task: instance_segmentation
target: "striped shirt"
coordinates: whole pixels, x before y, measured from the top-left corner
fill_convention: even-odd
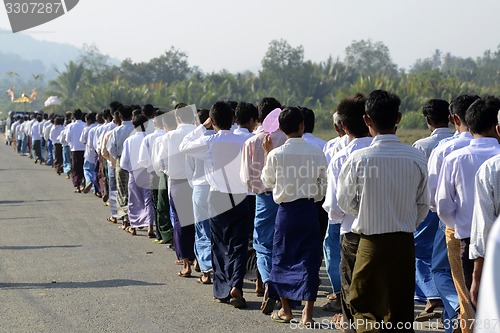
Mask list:
[[[498,176],[500,172],[500,155],[497,155],[484,163],[479,169],[475,178],[475,186],[474,205],[469,252],[470,259],[476,259],[480,257],[484,257],[486,247],[486,243],[492,227],[494,223],[500,214],[500,200],[498,200],[500,193],[500,180]]]
[[[337,198],[338,206],[347,214],[358,216],[358,220],[353,223],[352,231],[359,234],[370,235],[399,232],[413,233],[428,213],[429,195],[427,187],[427,162],[425,156],[416,149],[401,143],[396,135],[377,135],[370,146],[352,153],[343,165],[338,179],[337,190]]]

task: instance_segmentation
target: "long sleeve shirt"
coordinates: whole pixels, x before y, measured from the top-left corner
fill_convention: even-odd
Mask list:
[[[412,146],[417,149],[421,151],[425,155],[428,160],[432,151],[437,145],[440,141],[444,139],[452,136],[453,134],[450,129],[446,127],[447,128],[438,128],[433,131],[430,136],[416,141]]]
[[[444,158],[454,151],[469,145],[469,144],[473,137],[469,132],[462,132],[458,137],[445,142],[437,146],[431,153],[428,162],[428,185],[430,193],[430,210],[434,212],[436,211],[435,195],[436,193],[439,175],[441,171],[442,165]],[[449,139],[448,138],[442,141]]]
[[[60,144],[61,142],[59,138],[59,137],[61,133],[64,129],[64,126],[62,125],[55,125],[51,128],[49,137],[53,144]]]
[[[266,188],[262,182],[261,175],[265,162],[265,153],[262,147],[262,144],[267,134],[262,130],[254,136],[246,140],[243,146],[241,155],[240,178],[243,183],[247,185],[248,190],[256,194],[261,194],[272,190],[272,188]],[[285,134],[282,131],[278,130],[270,134],[274,149],[284,144],[287,139]]]
[[[500,214],[500,177],[500,154],[487,160],[479,169],[475,177],[475,186],[474,205],[470,240],[469,253],[470,260],[485,256],[486,244],[492,227],[494,223],[498,218]]]
[[[273,189],[273,199],[277,204],[291,202],[300,199],[314,199],[314,201],[319,201],[323,199],[326,189],[326,159],[321,149],[308,143],[302,138],[289,138],[282,146],[275,148],[268,153],[266,163],[262,171],[261,179],[265,187]]]
[[[315,136],[311,133],[304,133],[302,137],[306,142],[307,143],[311,144],[319,148],[323,151],[323,149],[326,143],[326,141],[319,138]]]
[[[152,152],[154,143],[157,138],[162,136],[167,133],[162,129],[156,129],[153,133],[146,135],[141,144],[139,151],[139,164],[144,168],[150,173],[154,171],[152,159]]]
[[[470,141],[469,145],[451,153],[444,159],[441,171],[438,180],[438,184],[435,199],[439,218],[449,227],[455,230],[455,237],[459,239],[469,238],[470,236],[474,203],[474,183],[475,175],[481,165],[488,159],[500,153],[500,146],[496,138],[478,138]]]
[[[349,143],[348,146],[340,150],[334,157],[328,166],[327,175],[328,182],[327,189],[323,206],[333,224],[341,224],[341,234],[343,234],[351,232],[352,225],[356,218],[354,215],[345,214],[338,206],[336,195],[338,178],[343,164],[350,154],[360,149],[368,147],[372,143],[373,137],[364,137],[362,138],[356,138]]]
[[[344,148],[349,144],[350,140],[349,135],[345,135],[340,138],[340,139],[336,141],[334,145],[325,152],[325,155],[328,162],[329,163],[335,154],[339,151]]]
[[[85,144],[83,144],[80,140],[83,130],[84,129],[86,125],[83,121],[79,120],[76,121],[68,125],[66,137],[66,141],[67,141],[70,147],[71,151],[85,151]]]
[[[239,194],[247,194],[247,189],[245,184],[241,182],[239,175],[240,171],[241,155],[241,150],[246,138],[243,136],[236,135],[229,130],[221,130],[213,135],[205,136],[206,129],[203,125],[199,125],[196,129],[187,135],[182,141],[179,147],[180,151],[191,157],[203,160],[206,178],[212,190],[224,193]]]
[[[84,156],[85,160],[90,161],[90,162],[95,164],[96,163],[97,157],[96,153],[92,145],[93,136],[89,138],[89,135],[92,129],[94,129],[97,125],[96,123],[92,123],[92,124],[85,127],[82,132],[80,138],[80,142],[85,145],[85,149]]]
[[[359,234],[369,235],[402,232],[414,233],[419,223],[427,216],[429,204],[429,195],[427,187],[427,162],[425,156],[416,149],[401,143],[396,135],[377,135],[369,147],[353,152],[344,163],[338,178],[337,201],[340,208],[347,214],[358,216],[358,220],[353,223],[352,231]]]
[[[118,160],[121,156],[123,148],[123,144],[126,139],[130,136],[134,129],[132,121],[123,121],[121,125],[117,127],[112,131],[110,136],[107,142],[107,146],[106,147],[109,153],[114,159]]]

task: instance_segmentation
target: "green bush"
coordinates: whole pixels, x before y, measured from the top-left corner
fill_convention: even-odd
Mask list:
[[[403,114],[401,122],[398,124],[398,128],[405,129],[426,129],[427,125],[424,117],[421,112],[416,111],[412,111]]]

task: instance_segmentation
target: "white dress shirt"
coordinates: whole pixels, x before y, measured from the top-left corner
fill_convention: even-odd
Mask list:
[[[218,191],[223,193],[240,194],[247,194],[247,187],[240,179],[241,150],[246,138],[235,134],[228,130],[221,130],[213,135],[205,136],[206,128],[200,124],[197,128],[185,137],[180,145],[179,149],[187,155],[196,158],[204,160],[204,164],[205,174],[212,191]]]
[[[36,121],[31,128],[31,132],[32,142],[36,141],[40,141],[41,140],[40,129],[39,131],[40,122]]]
[[[469,251],[469,257],[473,260],[480,257],[484,257],[486,248],[486,242],[493,224],[500,215],[500,160],[500,154],[487,160],[479,169],[475,177],[475,184],[474,207],[473,212]]]
[[[331,160],[336,153],[347,146],[349,144],[350,140],[349,136],[348,135],[344,135],[330,148],[327,150],[325,154],[327,161],[331,161]]]
[[[90,161],[90,162],[95,164],[97,159],[97,156],[95,151],[92,146],[92,142],[93,138],[90,138],[89,135],[90,131],[96,127],[97,125],[96,123],[92,123],[92,124],[85,127],[84,128],[80,137],[80,142],[85,145],[85,151],[84,156],[85,160]]]
[[[464,147],[468,145],[473,138],[470,132],[463,132],[456,138],[448,141],[438,146],[432,151],[428,161],[428,185],[430,193],[430,211],[436,212],[435,196],[438,184],[439,175],[441,171],[443,160],[452,152],[456,150]]]
[[[167,133],[162,129],[156,129],[153,133],[146,135],[141,144],[139,152],[139,164],[149,172],[147,173],[152,173],[154,170],[152,160],[152,152],[154,143],[157,138],[162,136]]]
[[[191,156],[186,156],[186,173],[188,181],[191,187],[205,185],[209,185],[207,178],[205,173],[204,160],[198,159]],[[207,130],[203,135],[208,136],[216,134],[215,130]],[[202,221],[199,218],[198,221]]]
[[[82,120],[78,120],[68,125],[67,131],[66,134],[66,140],[68,143],[70,147],[71,151],[85,151],[85,144],[83,144],[80,140],[81,135],[86,125]]]
[[[196,128],[196,125],[182,123],[178,125],[176,129],[168,132],[163,136],[160,137],[162,144],[158,146],[160,149],[158,158],[161,158],[162,168],[169,177],[169,179],[175,179],[179,180],[183,179],[187,179],[186,170],[186,163],[185,154],[180,151],[179,147],[184,138]]]
[[[498,333],[500,329],[500,281],[498,275],[498,270],[500,266],[500,222],[496,222],[491,231],[488,241],[482,274],[478,300],[478,305],[474,330],[475,333]]]
[[[60,144],[61,142],[59,138],[59,137],[61,133],[64,129],[64,126],[62,125],[53,125],[50,131],[50,140],[51,140],[53,144]]]
[[[135,131],[124,141],[123,146],[122,154],[120,160],[120,167],[130,173],[138,172],[145,169],[139,164],[139,153],[141,145],[146,133],[141,131]]]
[[[246,137],[247,139],[255,135],[253,134],[255,133],[249,132],[250,131],[246,128],[242,128],[238,127],[239,128],[234,129],[233,133],[237,135],[241,135]]]
[[[474,185],[475,175],[481,165],[488,159],[500,153],[500,146],[496,138],[479,138],[471,140],[469,145],[451,153],[444,159],[439,177],[435,200],[437,207],[437,213],[441,220],[449,227],[455,230],[455,237],[459,239],[470,238],[472,218],[474,203]]]
[[[326,141],[319,138],[315,136],[311,133],[304,133],[302,137],[306,142],[307,143],[311,144],[317,147],[323,151],[323,149],[326,143]]]
[[[357,215],[359,219],[352,224],[352,231],[359,234],[369,235],[400,232],[413,233],[419,224],[426,216],[428,212],[429,196],[427,185],[427,162],[425,156],[416,149],[401,143],[396,135],[377,135],[369,147],[353,152],[344,163],[338,178],[337,189],[336,193],[338,205],[346,214]]]
[[[116,124],[112,121],[113,122],[106,123],[96,129],[95,142],[94,144],[96,152],[99,154],[102,154],[101,151],[103,149],[103,145],[104,135],[115,128],[116,128]]]
[[[342,137],[338,137],[340,136],[336,137],[327,141],[323,148],[323,152],[325,153],[326,156],[327,151],[335,145],[341,138]]]
[[[356,138],[349,143],[348,146],[336,153],[333,159],[328,166],[327,174],[328,184],[323,207],[328,214],[331,223],[336,224],[341,224],[341,229],[340,233],[343,234],[351,232],[352,225],[357,216],[346,214],[338,207],[336,195],[338,178],[343,164],[350,155],[351,153],[360,149],[368,147],[372,144],[373,137],[363,137],[361,138]]]
[[[52,122],[48,121],[46,121],[43,128],[43,136],[46,141],[50,140],[50,132],[54,125]]]
[[[440,141],[448,137],[451,137],[453,134],[449,128],[445,127],[446,128],[438,128],[433,131],[430,136],[416,141],[412,146],[417,149],[421,151],[425,155],[428,160],[432,151],[437,145]]]
[[[327,167],[326,163],[326,159],[321,149],[308,143],[302,138],[289,138],[283,145],[270,151],[267,157],[266,163],[262,171],[261,179],[265,187],[273,189],[273,199],[277,204],[291,202],[300,199],[314,199],[316,202],[322,200],[326,191],[326,171]]]

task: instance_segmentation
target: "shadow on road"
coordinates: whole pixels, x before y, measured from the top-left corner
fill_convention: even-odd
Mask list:
[[[68,289],[91,288],[111,288],[133,286],[150,286],[165,285],[162,283],[152,283],[143,281],[124,279],[115,279],[111,280],[104,280],[85,282],[57,282],[55,281],[47,283],[0,283],[0,289]]]
[[[48,202],[53,202],[53,200],[0,200],[0,205],[11,205],[27,203],[31,203]],[[61,201],[63,200],[59,200],[57,201]]]
[[[81,245],[57,245],[51,246],[53,245],[50,245],[46,246],[0,246],[0,250],[31,250],[42,249],[61,248],[75,248],[83,246]]]

